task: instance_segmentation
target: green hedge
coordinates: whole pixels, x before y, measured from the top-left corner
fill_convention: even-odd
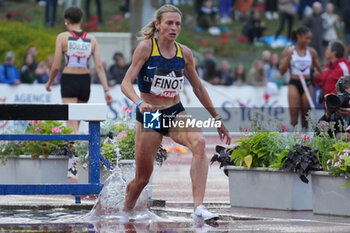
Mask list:
[[[36,46],[38,51],[37,61],[44,61],[48,55],[54,55],[55,49],[56,34],[54,34],[49,30],[45,28],[33,28],[23,23],[15,21],[4,20],[0,20],[0,59],[1,63],[4,61],[6,52],[11,50],[15,53],[16,57],[16,66],[20,66],[29,46],[32,45]]]

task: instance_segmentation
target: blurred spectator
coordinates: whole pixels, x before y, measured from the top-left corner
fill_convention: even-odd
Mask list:
[[[278,7],[281,17],[280,23],[277,31],[275,35],[275,41],[281,33],[283,31],[285,22],[287,21],[288,25],[287,32],[287,39],[289,40],[291,39],[291,35],[293,24],[294,15],[296,14],[296,9],[295,7],[298,2],[298,0],[278,0]]]
[[[253,65],[249,71],[248,77],[247,80],[247,84],[255,86],[264,86],[266,85],[266,81],[265,77],[266,77],[263,60],[261,59],[257,59],[253,64]]]
[[[107,69],[107,63],[106,61],[102,59],[101,62],[106,74],[106,77],[108,81],[108,85],[111,86],[117,85],[116,84],[113,80],[109,80],[111,79],[111,75],[109,71]],[[90,69],[91,83],[96,84],[100,84],[100,80],[99,79],[98,74],[95,67],[92,69]]]
[[[37,62],[36,58],[38,53],[37,50],[37,49],[34,45],[30,45],[27,51],[27,53],[32,54],[33,58],[34,67],[37,68],[38,63]]]
[[[267,72],[270,68],[271,56],[271,52],[268,50],[264,50],[262,53],[261,59],[263,60],[265,72],[267,75]]]
[[[232,85],[233,81],[233,73],[230,67],[230,65],[228,61],[226,60],[222,60],[221,63],[221,68],[217,71],[218,79],[219,77],[219,82],[216,84],[228,85]]]
[[[0,83],[6,83],[12,85],[17,85],[21,83],[20,79],[20,75],[17,68],[14,64],[15,64],[15,56],[13,52],[12,51],[8,51],[5,56],[5,61],[0,67]]]
[[[37,68],[35,72],[36,72],[37,76],[37,82],[40,83],[46,83],[48,81],[49,77],[49,70],[48,70],[45,62],[43,61],[39,63]]]
[[[278,19],[277,6],[277,1],[279,0],[266,0],[265,3],[265,9],[266,13],[265,14],[267,19],[270,20],[274,19]]]
[[[264,63],[264,64],[268,64],[270,63],[271,55],[271,51],[269,50],[265,50],[262,52],[262,56],[261,57]]]
[[[55,25],[56,21],[56,14],[57,10],[58,0],[46,0],[45,13],[45,25],[48,26],[53,27]],[[51,9],[51,14],[50,12]]]
[[[95,0],[96,6],[97,11],[98,21],[99,24],[103,24],[102,15],[102,0]],[[90,14],[90,1],[92,0],[86,0],[86,16],[89,21],[91,15]]]
[[[41,84],[47,83],[48,79],[49,81],[49,77],[51,70],[51,69],[53,62],[53,56],[49,55],[51,56],[48,56],[45,62],[44,61],[40,62],[36,70],[36,73],[38,77],[37,79],[38,83],[43,83]],[[61,74],[59,71],[53,82],[53,85],[57,85],[59,83]]]
[[[260,12],[255,10],[252,10],[250,16],[250,17],[243,27],[242,31],[243,35],[249,38],[249,41],[250,43],[257,42],[261,41],[263,34],[264,30],[266,29],[265,22],[260,19]]]
[[[326,5],[326,12],[324,12],[321,16],[323,20],[324,35],[323,36],[323,44],[326,49],[330,41],[337,40],[338,38],[338,36],[336,30],[340,26],[339,24],[339,20],[338,15],[334,13],[334,7],[333,3],[329,2]]]
[[[289,80],[289,73],[286,73],[283,75],[280,73],[279,68],[281,61],[280,55],[277,53],[273,53],[271,56],[270,69],[268,72],[267,77],[268,75],[268,79],[272,79],[273,78],[279,89],[282,85],[284,85],[288,84]]]
[[[310,47],[314,48],[318,54],[318,58],[321,63],[323,63],[324,53],[323,44],[322,46],[323,31],[324,33],[323,25],[323,21],[321,15],[322,11],[322,7],[321,3],[317,2],[314,2],[312,6],[313,11],[312,15],[305,18],[303,22],[303,24],[309,28],[312,34],[311,40],[310,43]]]
[[[271,82],[275,82],[279,89],[283,84],[287,84],[288,83],[287,76],[286,74],[282,76],[280,73],[279,68],[280,62],[280,58],[279,54],[275,53],[274,52],[271,56],[270,63],[270,67],[267,72],[266,77],[267,77],[266,80]]]
[[[254,0],[235,0],[236,4],[235,18],[236,20],[240,20],[245,19],[245,15],[248,10],[251,9],[252,6],[254,2]]]
[[[214,0],[204,0],[200,9],[197,20],[197,24],[199,28],[207,30],[212,35],[219,35],[221,32],[219,28],[217,26],[217,21],[216,17],[217,17],[218,10],[215,6]]]
[[[124,0],[120,5],[119,7],[122,12],[124,13],[124,17],[126,18],[130,18],[130,0]]]
[[[335,4],[336,8],[341,12],[345,9],[349,2],[348,0],[334,0],[330,1],[334,4]]]
[[[35,82],[37,77],[35,73],[34,58],[32,54],[31,53],[27,53],[24,58],[22,64],[20,71],[21,82],[31,84]]]
[[[113,86],[117,84],[121,84],[126,73],[129,67],[129,66],[126,62],[124,57],[122,53],[118,52],[116,52],[113,57],[113,59],[115,63],[109,68],[110,78],[108,81],[109,86]]]
[[[325,57],[329,62],[326,66],[322,74],[318,75],[317,73],[314,73],[314,81],[317,87],[322,88],[321,95],[319,99],[319,103],[323,103],[324,96],[331,93],[336,94],[336,84],[339,79],[343,76],[350,74],[350,65],[349,61],[345,58],[345,47],[342,42],[338,41],[332,41],[327,47]]]
[[[73,5],[80,7],[81,7],[81,0],[66,0],[65,9],[66,9]],[[75,3],[76,4],[73,3],[74,1]]]
[[[298,19],[301,20],[302,20],[305,13],[305,15],[309,14],[308,11],[310,11],[312,8],[313,3],[317,1],[318,0],[301,0],[299,1],[300,3],[298,9]]]
[[[219,80],[217,76],[216,69],[216,63],[213,58],[214,57],[214,53],[213,49],[208,48],[205,52],[204,54],[203,69],[204,70],[203,79],[208,82],[212,84],[217,84]]]
[[[275,53],[274,52],[271,56],[270,60],[270,64],[268,70],[267,69],[266,80],[269,82],[275,82],[276,80],[281,78],[281,75],[279,69],[280,59],[279,54]]]
[[[194,56],[195,70],[196,68],[197,73],[201,80],[202,78],[203,80],[204,73],[203,69],[200,65],[200,63],[198,57]]]
[[[232,7],[233,9],[232,4],[234,0],[221,0],[220,3],[220,22],[223,24],[227,23],[231,23],[232,19],[231,21]]]
[[[343,12],[342,18],[344,23],[344,37],[345,41],[346,49],[348,56],[350,53],[350,4],[346,4],[344,9]]]
[[[243,64],[238,64],[234,70],[233,76],[234,80],[234,85],[241,86],[244,84],[245,84],[246,80],[246,73],[245,68]]]
[[[194,10],[197,16],[200,14],[201,8],[204,0],[194,0]]]

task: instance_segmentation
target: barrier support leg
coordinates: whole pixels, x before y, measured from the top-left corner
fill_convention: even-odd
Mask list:
[[[100,182],[100,122],[98,121],[90,121],[89,124],[89,132],[90,136],[89,145],[89,182],[90,184],[95,183],[99,184]]]
[[[80,204],[81,202],[81,195],[75,195],[75,202],[76,204]]]

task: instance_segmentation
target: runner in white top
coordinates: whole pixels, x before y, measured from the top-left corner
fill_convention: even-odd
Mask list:
[[[309,29],[305,26],[302,26],[292,32],[292,40],[297,42],[294,47],[287,47],[282,54],[282,61],[279,68],[282,76],[289,68],[290,72],[290,81],[288,87],[288,101],[289,105],[291,130],[294,130],[294,128],[298,123],[299,111],[301,116],[301,125],[303,129],[308,129],[308,123],[306,119],[307,112],[310,110],[310,106],[300,80],[300,74],[302,74],[308,87],[310,95],[312,96],[312,89],[310,75],[311,67],[312,67],[319,72],[321,71],[317,56],[317,52],[312,48],[308,46],[312,35]]]

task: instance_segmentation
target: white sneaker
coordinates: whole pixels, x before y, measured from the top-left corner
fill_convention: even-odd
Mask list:
[[[220,19],[220,23],[223,24],[227,24],[232,23],[232,22],[231,18],[227,17],[224,17]]]
[[[220,18],[220,23],[222,24],[226,24],[226,18]]]
[[[221,32],[219,28],[217,27],[210,27],[208,30],[209,34],[212,35],[216,35],[214,36],[219,35],[220,35]]]
[[[201,205],[196,208],[196,210],[192,213],[192,217],[195,218],[202,218],[205,220],[203,221],[212,220],[218,220],[220,215],[212,213],[207,210],[204,205]]]
[[[132,216],[131,212],[128,212],[121,210],[119,212],[119,220],[121,223],[125,223],[129,222]]]

